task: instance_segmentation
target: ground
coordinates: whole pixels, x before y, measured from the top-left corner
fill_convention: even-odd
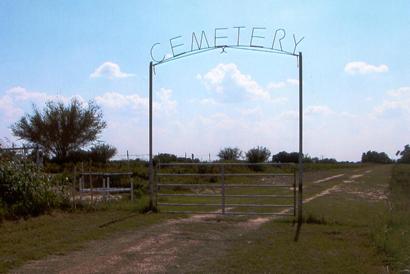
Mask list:
[[[382,254],[372,240],[377,224],[388,210],[387,195],[392,166],[385,165],[358,168],[307,172],[305,179],[304,211],[305,217],[303,225],[298,229],[291,218],[275,217],[219,217],[210,215],[169,217],[164,216],[148,225],[141,225],[135,216],[135,229],[129,228],[120,233],[110,233],[100,239],[89,241],[77,250],[32,261],[12,270],[15,273],[129,273],[173,272],[177,273],[194,272],[236,272],[248,273],[253,272],[296,273],[389,273],[389,269]],[[125,221],[132,224],[134,218],[130,217]]]

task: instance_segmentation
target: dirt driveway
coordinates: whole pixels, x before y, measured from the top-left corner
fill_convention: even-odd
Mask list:
[[[241,235],[258,229],[262,224],[271,221],[274,217],[259,217],[247,218],[243,217],[223,218],[210,215],[194,215],[187,218],[171,220],[135,231],[131,231],[124,234],[103,240],[91,242],[84,249],[60,256],[51,256],[46,259],[29,263],[14,271],[15,273],[128,273],[189,272],[209,263],[215,258],[223,256],[225,250],[230,243],[236,241]],[[335,181],[335,183],[312,195],[305,197],[305,204],[335,191],[340,191],[344,185],[350,185],[362,176],[366,174],[366,170],[357,171],[337,172],[324,177],[313,176],[307,179],[311,185]],[[289,230],[294,229],[289,222]]]

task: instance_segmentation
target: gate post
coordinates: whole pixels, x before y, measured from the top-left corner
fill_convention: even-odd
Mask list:
[[[152,94],[153,78],[153,65],[152,60],[149,64],[149,192],[150,196],[149,207],[152,211],[154,208],[154,185],[153,187],[154,179],[154,170],[153,166],[152,147],[152,104],[153,98]]]
[[[221,168],[221,199],[222,197],[221,201],[222,213],[224,216],[225,212],[225,187],[224,176],[225,178],[224,173],[224,166],[222,163]]]
[[[302,52],[299,52],[298,60],[299,74],[299,148],[298,171],[298,221],[299,225],[302,224],[302,219],[303,193],[303,80],[302,57]]]

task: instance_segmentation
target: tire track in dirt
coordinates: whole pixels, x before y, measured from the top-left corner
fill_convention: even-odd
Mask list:
[[[166,272],[167,268],[175,262],[179,254],[187,250],[191,250],[204,244],[204,240],[190,239],[186,239],[181,240],[181,235],[187,235],[179,226],[191,224],[198,225],[216,219],[214,214],[207,215],[193,215],[187,218],[169,220],[164,223],[156,225],[135,233],[129,233],[125,236],[114,239],[105,240],[96,242],[85,249],[62,256],[52,256],[46,259],[30,263],[13,272],[16,273],[82,273],[151,273]],[[256,230],[262,225],[275,219],[280,218],[280,216],[272,216],[268,217],[257,217],[231,224],[229,229],[236,230],[241,228],[245,232]],[[308,203],[314,200],[339,190],[341,184],[339,184],[328,188],[310,197],[304,199],[304,203]],[[345,174],[339,174],[318,180],[312,183],[317,183],[324,182],[338,178]],[[223,238],[222,235],[208,233],[204,238],[211,240],[218,240]],[[289,213],[292,209],[285,209],[279,212],[281,214]],[[224,233],[229,233],[229,231],[224,231]]]

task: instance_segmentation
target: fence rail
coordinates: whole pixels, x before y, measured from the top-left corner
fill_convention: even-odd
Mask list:
[[[155,202],[160,212],[168,213],[191,214],[211,214],[234,215],[272,215],[295,216],[296,212],[296,164],[274,163],[258,163],[254,164],[246,163],[160,163],[156,166],[155,179]],[[232,172],[226,173],[226,169],[238,167],[253,167],[260,166],[264,167],[268,166],[281,168],[285,167],[290,168],[291,172],[270,172]],[[268,212],[246,211],[246,209],[274,209],[276,208],[288,208],[288,210],[277,212]],[[270,183],[261,182],[262,180],[266,181],[267,178],[279,179],[282,178],[290,178],[291,182],[285,183],[281,181]],[[206,167],[215,167],[213,170],[204,172],[196,172],[192,170],[205,166]],[[228,178],[245,178],[254,182],[230,182]],[[281,200],[288,199],[292,200],[292,203],[276,204],[271,202],[277,199]],[[215,193],[197,193],[192,191],[192,190],[211,189]],[[279,191],[287,193],[276,193],[278,194],[267,193],[269,190],[283,189]],[[239,191],[246,191],[246,193],[227,193],[229,189]],[[192,182],[192,180],[185,182],[180,182],[187,178],[193,178],[201,182]],[[173,170],[172,167],[188,167],[187,170]],[[199,209],[205,207],[214,208],[214,211],[204,211]],[[212,183],[202,182],[211,178],[216,181]],[[258,201],[249,203],[246,199],[253,199]],[[236,202],[228,202],[227,199],[236,199]],[[199,202],[194,201],[196,198],[203,199]],[[164,183],[160,180],[169,178]],[[173,191],[173,193],[163,193],[166,191]],[[249,193],[253,190],[259,193]],[[174,201],[168,201],[168,199],[177,199]],[[187,210],[187,208],[193,208],[196,210]],[[189,200],[183,202],[184,198]],[[216,198],[220,202],[215,202]]]

